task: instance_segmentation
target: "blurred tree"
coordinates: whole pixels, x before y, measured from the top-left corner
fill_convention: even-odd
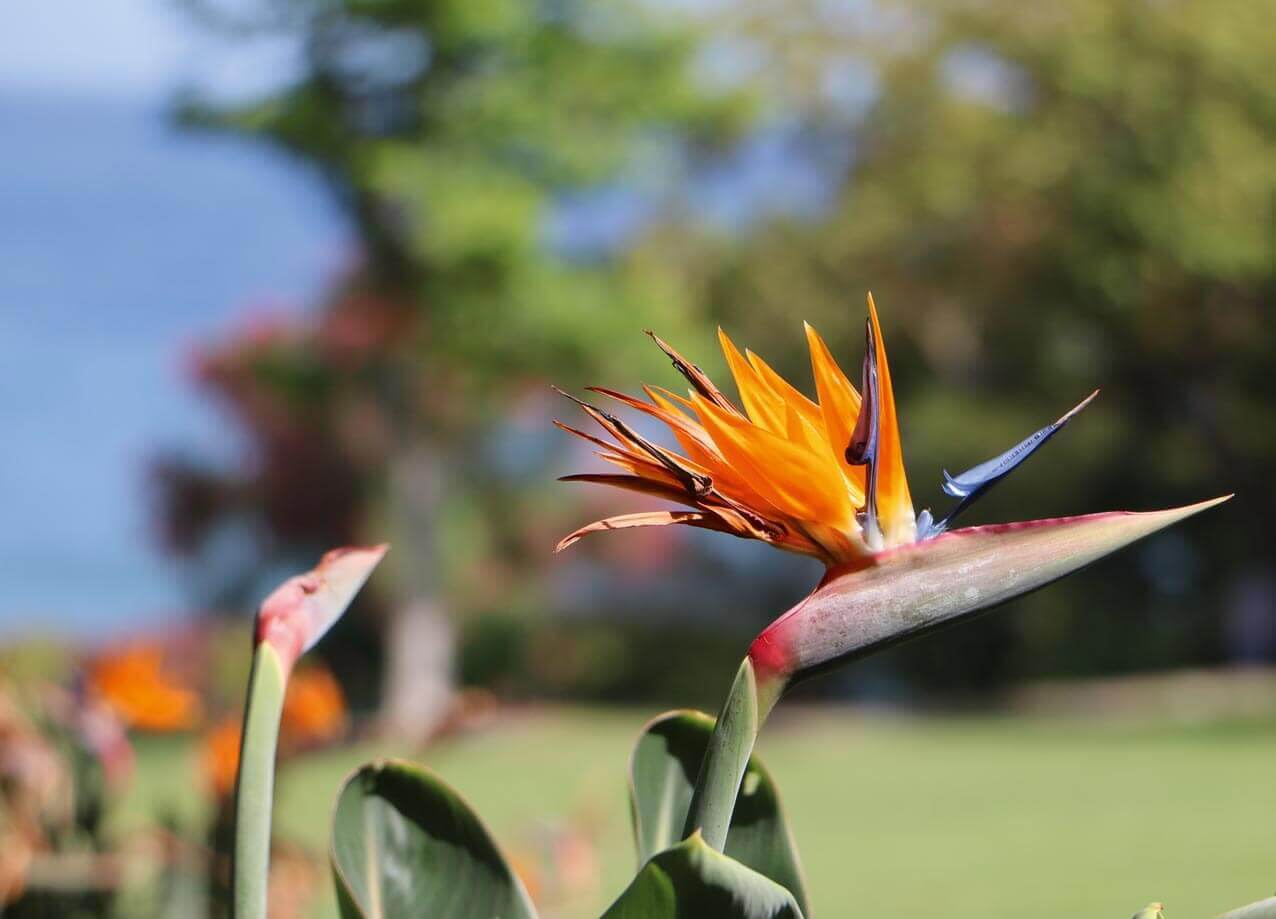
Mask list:
[[[884,310],[918,507],[938,497],[939,469],[961,469],[1000,451],[1100,385],[1104,394],[1077,424],[979,509],[987,520],[1169,504],[1235,491],[1239,500],[1130,559],[1027,601],[1052,610],[1045,616],[997,617],[944,643],[944,657],[925,664],[933,676],[952,682],[995,679],[1026,670],[1059,672],[1209,662],[1226,654],[1225,636],[1266,634],[1268,659],[1276,652],[1276,582],[1267,524],[1276,514],[1276,373],[1276,321],[1276,89],[1268,76],[1276,51],[1272,3],[1243,0],[1069,0],[1044,5],[997,0],[914,0],[840,6],[741,0],[724,8],[718,41],[748,59],[789,129],[812,146],[846,152],[820,215],[757,226],[744,246],[701,269],[717,314],[747,341],[793,343],[779,362],[796,373],[800,357],[794,314],[814,321],[848,358],[859,355],[861,297],[870,286]],[[903,652],[915,664],[932,651],[925,643]],[[1237,615],[1266,621],[1227,625]]]
[[[1276,574],[1263,532],[1276,504],[1266,480],[1276,468],[1271,300],[1276,276],[1276,92],[1265,77],[1276,41],[1266,24],[1272,4],[1225,0],[1069,0],[1045,6],[998,0],[903,0],[866,4],[755,0],[696,6],[696,29],[659,4],[252,0],[249,20],[231,20],[216,4],[185,2],[233,34],[291,35],[301,48],[302,77],[288,89],[252,107],[187,106],[192,121],[270,140],[323,170],[353,219],[365,256],[302,329],[254,331],[204,356],[205,378],[236,407],[258,460],[249,475],[232,481],[188,465],[170,468],[172,533],[188,546],[205,545],[230,506],[249,511],[278,548],[342,541],[373,529],[397,541],[399,610],[387,647],[412,656],[426,643],[401,637],[438,621],[418,599],[468,594],[476,608],[505,609],[538,582],[520,576],[553,539],[558,494],[523,487],[516,470],[536,467],[537,440],[517,420],[545,413],[521,387],[548,374],[563,384],[673,379],[635,329],[651,324],[717,375],[706,319],[717,319],[798,380],[805,374],[799,318],[818,324],[852,372],[862,350],[862,293],[872,286],[883,309],[916,500],[937,499],[940,468],[963,468],[1008,447],[1100,384],[1105,392],[1083,419],[970,515],[971,522],[1165,504],[1235,490],[1240,500],[1116,563],[1027,600],[1040,613],[990,619],[940,643],[923,642],[895,653],[894,664],[934,685],[994,685],[1013,676],[1206,663],[1231,653],[1253,659],[1276,653]],[[704,234],[706,187],[728,200],[714,233]],[[564,227],[620,237],[623,248],[581,246]],[[518,435],[492,450],[482,434],[500,413]],[[780,205],[769,212],[741,205],[761,181]],[[664,189],[659,215],[622,193]],[[391,684],[417,667],[403,657],[389,667]],[[861,672],[881,686],[885,660]],[[401,723],[418,716],[392,701]]]
[[[182,551],[211,557],[230,521],[249,522],[272,561],[358,538],[391,538],[394,591],[386,639],[385,717],[396,728],[425,733],[445,704],[451,633],[440,603],[461,581],[490,594],[519,587],[515,574],[528,555],[547,553],[551,540],[522,544],[516,495],[484,476],[479,436],[526,386],[551,374],[562,385],[577,385],[606,368],[617,375],[664,362],[637,331],[647,324],[677,331],[693,321],[696,307],[670,270],[609,259],[554,238],[554,219],[565,203],[627,177],[673,171],[724,145],[747,123],[750,109],[741,93],[711,93],[693,78],[697,37],[675,18],[639,4],[590,4],[581,0],[254,0],[250,3],[185,0],[192,15],[237,41],[286,38],[298,48],[302,72],[289,86],[251,105],[218,105],[192,95],[182,106],[188,124],[242,133],[277,145],[321,170],[348,213],[362,247],[361,260],[308,318],[263,322],[200,354],[200,379],[230,403],[251,447],[248,470],[230,475],[180,457],[161,463],[168,537]],[[623,223],[637,216],[619,204],[605,218]],[[250,552],[236,572],[251,575],[261,558]],[[215,568],[217,585],[246,581]],[[507,462],[536,447],[516,443]],[[433,537],[450,518],[448,543]],[[439,564],[455,555],[466,565]]]

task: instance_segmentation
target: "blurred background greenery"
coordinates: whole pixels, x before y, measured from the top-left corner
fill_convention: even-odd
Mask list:
[[[554,557],[552,545],[575,526],[640,502],[553,481],[598,463],[549,425],[577,414],[549,388],[682,383],[641,330],[651,327],[721,381],[727,376],[713,338],[719,323],[809,392],[802,319],[815,324],[848,370],[860,360],[864,293],[871,287],[883,314],[915,503],[945,509],[940,476],[995,455],[1100,386],[1102,397],[1061,437],[971,513],[969,523],[1164,506],[1237,491],[1226,507],[973,624],[890,652],[807,688],[806,700],[937,711],[981,707],[998,715],[890,723],[831,713],[792,727],[774,748],[823,916],[874,903],[875,914],[1011,916],[1041,896],[1059,916],[1132,909],[1164,890],[1122,886],[1132,878],[1182,880],[1185,855],[1209,846],[1226,866],[1180,894],[1185,910],[1242,903],[1276,846],[1246,822],[1273,802],[1247,798],[1276,742],[1273,684],[1233,670],[1276,662],[1276,571],[1265,524],[1276,512],[1276,394],[1270,302],[1276,282],[1276,46],[1271,3],[1234,0],[1071,0],[1043,6],[994,0],[825,3],[806,0],[592,3],[575,0],[181,0],[186,24],[230,47],[282,42],[294,52],[288,78],[229,100],[204,76],[185,79],[168,115],[189,137],[234,137],[280,152],[321,183],[357,243],[298,310],[261,311],[201,331],[182,384],[216,404],[228,423],[221,439],[158,436],[148,450],[153,517],[193,615],[150,637],[183,672],[161,676],[135,650],[43,643],[7,608],[11,693],[51,680],[111,690],[132,680],[157,695],[180,675],[200,708],[156,726],[179,734],[140,743],[135,786],[190,758],[191,740],[236,706],[243,673],[245,613],[280,571],[304,569],[331,544],[389,540],[396,548],[362,600],[320,650],[354,716],[297,744],[297,773],[324,776],[294,812],[312,819],[362,747],[307,754],[340,736],[402,752],[439,737],[456,738],[427,754],[538,857],[550,911],[584,916],[617,889],[625,861],[618,786],[628,734],[661,705],[714,707],[751,635],[814,584],[819,566],[721,535],[654,530],[601,535]],[[547,808],[502,807],[498,763],[526,750],[580,746],[582,789]],[[170,821],[176,839],[217,818],[216,789],[201,810],[134,789],[118,825]],[[848,775],[845,809],[824,829],[817,792]],[[850,884],[838,866],[877,858],[875,894]],[[1111,881],[1081,857],[1096,838],[1117,846]],[[1139,862],[1139,840],[1152,822],[1176,826]],[[894,807],[851,791],[886,774]],[[107,852],[116,838],[93,821],[84,847]],[[324,888],[302,848],[297,889]],[[120,617],[107,637],[136,639],[139,625]],[[557,708],[560,702],[634,706],[633,710]],[[962,787],[944,790],[924,762]]]

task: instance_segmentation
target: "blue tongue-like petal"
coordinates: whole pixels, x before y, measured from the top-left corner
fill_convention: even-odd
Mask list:
[[[1023,462],[1044,444],[1097,396],[1097,390],[1056,421],[1040,429],[1009,450],[956,476],[944,471],[943,491],[950,496],[962,499],[956,508],[942,520],[933,524],[929,522],[929,514],[925,526],[919,526],[919,539],[943,532],[957,515],[968,507],[979,497]]]
[[[877,513],[877,461],[880,427],[880,410],[874,329],[871,321],[866,319],[866,351],[862,366],[861,388],[862,392],[860,410],[844,455],[847,463],[851,465],[863,465],[867,467],[866,484],[866,500],[862,524],[870,534],[878,532]]]

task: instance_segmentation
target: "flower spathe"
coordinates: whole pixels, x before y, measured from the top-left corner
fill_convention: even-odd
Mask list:
[[[388,543],[374,546],[344,547],[328,551],[313,570],[286,580],[263,601],[256,618],[256,643],[272,646],[286,676],[300,655],[315,645],[342,614],[389,549]]]
[[[1224,498],[1162,512],[1099,514],[957,530],[949,529],[956,515],[1022,463],[1090,403],[1094,394],[1008,451],[955,476],[945,473],[944,491],[961,502],[939,522],[926,510],[916,515],[905,471],[897,412],[880,321],[870,293],[860,390],[851,383],[814,327],[805,325],[817,400],[809,399],[751,351],[740,352],[724,331],[718,331],[723,353],[736,383],[742,409],[729,400],[701,370],[652,333],[652,337],[692,386],[686,398],[659,387],[644,386],[647,401],[599,387],[590,390],[665,423],[681,450],[676,452],[644,437],[618,417],[591,404],[575,399],[611,439],[600,438],[555,421],[560,427],[599,446],[599,457],[619,468],[619,473],[569,475],[564,480],[599,483],[668,499],[687,510],[642,512],[607,518],[578,529],[560,542],[559,551],[594,531],[677,524],[721,531],[820,558],[830,570],[814,592],[761,633],[748,653],[760,681],[770,685],[768,706],[791,679],[990,607],[1041,586],[1153,532],[1221,502]]]
[[[1149,512],[1113,512],[966,528],[878,554],[866,565],[851,569],[831,569],[816,590],[767,627],[754,641],[749,652],[761,683],[774,676],[786,682],[793,676],[807,677],[897,641],[917,635],[1030,592],[1079,569],[1131,543],[1225,501],[1226,496],[1183,507]]]

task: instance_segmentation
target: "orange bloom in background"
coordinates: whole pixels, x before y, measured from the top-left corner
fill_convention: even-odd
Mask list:
[[[132,643],[97,657],[88,665],[88,682],[91,689],[104,699],[129,726],[139,730],[159,732],[186,730],[195,726],[202,716],[202,704],[197,694],[165,669],[163,648],[156,642],[145,641]]]
[[[347,718],[345,700],[339,684],[328,670],[317,666],[309,666],[294,674],[288,684],[283,707],[281,726],[281,742],[288,746],[305,747],[332,741],[338,738],[345,729]]]
[[[228,716],[220,721],[204,735],[199,755],[200,769],[217,798],[227,798],[233,793],[238,769],[241,725],[241,718]]]

